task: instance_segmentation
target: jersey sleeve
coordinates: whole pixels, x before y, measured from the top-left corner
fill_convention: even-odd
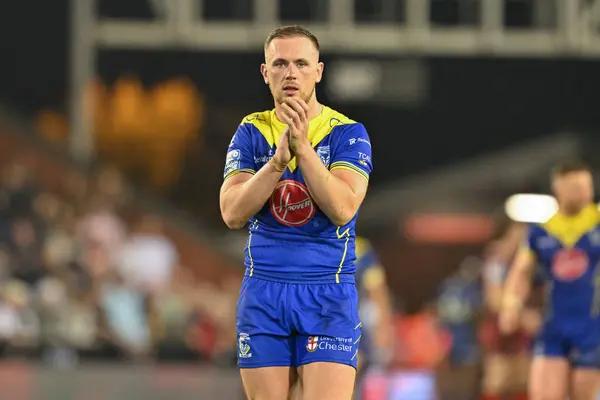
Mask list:
[[[332,154],[332,158],[330,166],[330,170],[341,169],[349,170],[357,173],[368,181],[373,168],[372,161],[372,153],[370,139],[364,126],[357,123],[346,127],[342,133]]]
[[[224,172],[224,179],[228,179],[230,177],[240,173],[245,173],[256,174],[256,165],[254,161],[252,142],[249,129],[246,125],[242,124],[237,129],[229,145],[226,158]]]

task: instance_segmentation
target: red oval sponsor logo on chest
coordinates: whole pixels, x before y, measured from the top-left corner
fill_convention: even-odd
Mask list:
[[[292,180],[283,180],[278,183],[270,199],[270,210],[275,219],[283,225],[296,227],[304,225],[310,221],[316,212],[316,208],[306,186],[299,182]]]
[[[558,280],[565,281],[572,281],[579,278],[585,274],[589,267],[589,259],[586,253],[580,249],[564,249],[558,251],[554,256],[552,262],[552,273]]]

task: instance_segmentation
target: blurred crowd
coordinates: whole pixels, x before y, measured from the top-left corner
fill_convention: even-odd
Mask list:
[[[234,314],[239,282],[237,274],[217,284],[198,281],[191,270],[181,265],[178,250],[164,232],[163,222],[157,215],[137,213],[135,217],[127,211],[136,207],[135,199],[118,171],[110,168],[103,169],[92,179],[79,172],[69,174],[55,187],[46,187],[35,179],[38,175],[32,162],[14,161],[0,166],[0,357],[25,357],[40,358],[54,365],[70,365],[90,359],[117,359],[138,362],[157,360],[208,360],[225,365],[235,363],[235,335]]]

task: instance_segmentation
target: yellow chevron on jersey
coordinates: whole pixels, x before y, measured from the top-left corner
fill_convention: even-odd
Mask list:
[[[313,148],[322,141],[336,126],[357,123],[344,115],[326,106],[323,106],[321,113],[310,121],[309,126],[308,138]],[[275,109],[250,114],[242,120],[242,124],[253,124],[271,147],[278,144],[282,134],[287,125],[280,121],[277,117]],[[293,172],[297,167],[297,162],[295,156],[288,165],[288,169]]]
[[[566,215],[558,212],[545,223],[540,226],[547,232],[560,241],[564,248],[572,247],[585,235],[600,224],[600,212],[596,204],[591,204],[575,215]]]

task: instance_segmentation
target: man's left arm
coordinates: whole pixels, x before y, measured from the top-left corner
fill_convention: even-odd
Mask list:
[[[311,195],[319,207],[335,225],[342,226],[348,224],[355,216],[366,194],[369,176],[372,170],[371,151],[371,144],[363,124],[353,124],[344,127],[337,142],[331,144],[331,163],[329,170],[312,147],[296,153],[298,164]]]

